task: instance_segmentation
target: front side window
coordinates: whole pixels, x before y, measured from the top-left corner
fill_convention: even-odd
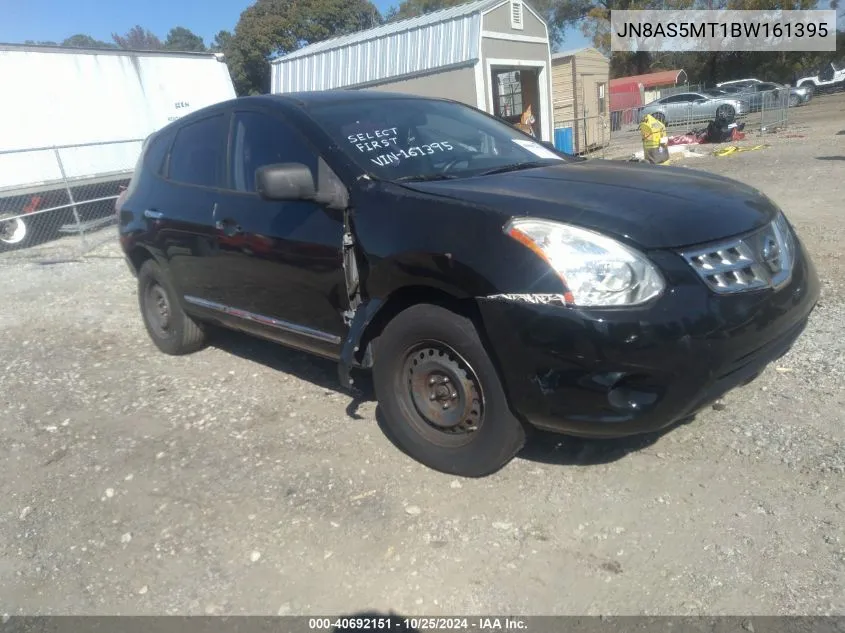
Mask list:
[[[169,159],[168,176],[170,180],[181,183],[209,187],[219,186],[222,165],[224,116],[220,114],[191,123],[179,129]]]
[[[234,190],[242,192],[255,192],[255,173],[261,166],[280,163],[301,163],[309,167],[316,177],[318,156],[305,142],[295,129],[282,120],[261,112],[243,111],[234,113],[232,144],[232,154],[230,158],[230,185]]]
[[[524,168],[566,160],[558,153],[550,150],[509,125],[462,104],[437,100],[390,98],[381,99],[365,98],[313,106],[309,113],[334,141],[359,167],[381,179],[424,179],[472,176],[503,168]]]

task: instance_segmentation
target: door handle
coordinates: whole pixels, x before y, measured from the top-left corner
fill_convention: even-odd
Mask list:
[[[164,215],[162,212],[152,209],[146,209],[144,212],[144,217],[151,219],[160,219],[164,217]]]
[[[242,227],[233,220],[229,219],[223,219],[215,222],[215,227],[226,235],[231,236],[239,234],[243,232]]]

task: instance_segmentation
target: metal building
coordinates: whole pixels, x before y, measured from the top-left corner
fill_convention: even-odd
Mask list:
[[[609,143],[610,138],[609,121],[610,106],[609,101],[609,74],[610,60],[595,48],[588,47],[556,53],[552,56],[552,87],[554,114],[554,141],[557,148],[565,152],[579,154],[601,147]]]
[[[375,89],[454,99],[466,103],[513,122],[518,121],[524,109],[531,105],[536,120],[535,131],[538,138],[552,141],[551,62],[548,28],[542,17],[523,0],[477,0],[472,2],[313,44],[271,61],[271,90],[273,94],[326,89]]]

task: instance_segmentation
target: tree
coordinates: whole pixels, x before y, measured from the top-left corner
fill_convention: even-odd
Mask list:
[[[202,38],[186,28],[179,26],[171,29],[168,34],[163,47],[168,50],[178,51],[203,52],[207,50]]]
[[[404,0],[398,5],[394,6],[389,9],[385,17],[388,22],[416,17],[446,8],[463,4],[467,1],[465,0]]]
[[[215,52],[221,52],[225,54],[230,49],[233,36],[231,32],[226,30],[222,30],[217,33],[214,38],[210,47],[210,51]]]
[[[163,45],[159,38],[150,31],[137,24],[122,36],[117,34],[112,34],[112,38],[117,46],[123,49],[136,50],[159,50],[163,48]]]
[[[226,50],[227,62],[237,91],[239,95],[265,93],[269,90],[270,59],[277,55],[289,53],[305,45],[381,24],[382,20],[377,8],[368,0],[258,0],[243,12]]]
[[[68,47],[93,48],[115,48],[115,44],[98,40],[87,34],[75,34],[62,41],[61,46]]]

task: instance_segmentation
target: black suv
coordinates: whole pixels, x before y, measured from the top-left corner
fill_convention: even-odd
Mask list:
[[[799,338],[819,297],[819,283],[813,264],[783,213],[763,194],[735,181],[681,168],[575,158],[560,153],[478,110],[452,101],[367,91],[327,92],[241,98],[209,107],[174,122],[148,138],[119,211],[120,241],[138,283],[141,314],[153,342],[166,354],[185,354],[202,348],[210,323],[233,328],[337,361],[340,380],[348,389],[352,370],[371,370],[375,392],[395,440],[413,457],[436,470],[479,477],[499,469],[522,448],[528,429],[539,428],[586,437],[619,437],[658,429],[690,416],[731,389],[750,381]]]

